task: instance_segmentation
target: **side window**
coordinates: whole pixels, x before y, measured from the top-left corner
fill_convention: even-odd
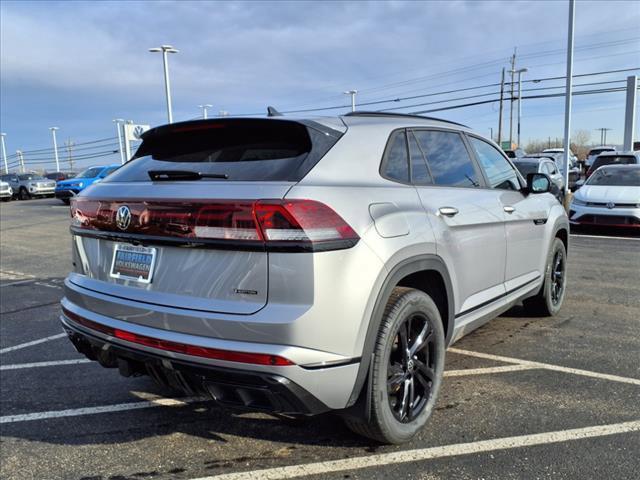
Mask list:
[[[428,185],[433,184],[433,178],[428,168],[426,159],[424,153],[420,147],[412,131],[408,131],[408,137],[409,151],[411,167],[411,180],[413,184],[420,185]]]
[[[466,187],[480,187],[480,181],[460,134],[453,132],[421,130],[414,130],[414,135],[422,151],[426,156],[428,167],[436,185]]]
[[[548,163],[546,162],[541,162],[539,168],[540,173],[550,174],[549,173]]]
[[[552,175],[557,173],[557,169],[555,165],[555,162],[550,162],[546,164],[547,166],[548,172],[551,176]]]
[[[405,131],[395,131],[392,135],[388,143],[386,151],[383,160],[381,172],[383,176],[390,179],[408,183],[409,181],[409,169],[408,156]]]
[[[515,171],[507,161],[493,146],[486,142],[475,137],[469,136],[470,141],[475,151],[479,161],[488,178],[491,187],[500,189],[519,190],[520,185]]]

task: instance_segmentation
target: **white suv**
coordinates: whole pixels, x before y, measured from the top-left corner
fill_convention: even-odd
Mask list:
[[[72,199],[73,272],[66,278],[61,320],[77,350],[126,376],[149,374],[158,382],[193,393],[209,395],[221,405],[298,415],[335,411],[341,414],[354,431],[383,442],[406,442],[424,426],[433,409],[442,380],[446,346],[519,302],[543,316],[559,311],[565,292],[569,224],[564,210],[549,191],[549,176],[532,172],[525,181],[497,145],[464,126],[439,119],[396,114],[358,113],[332,118],[230,118],[185,122],[158,127],[146,132],[135,157],[99,184],[94,185]]]

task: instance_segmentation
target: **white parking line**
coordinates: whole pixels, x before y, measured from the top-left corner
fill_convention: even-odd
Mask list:
[[[270,480],[285,479],[377,467],[441,458],[541,445],[640,431],[640,421],[631,421],[621,423],[606,425],[501,438],[420,449],[410,450],[329,461],[225,474],[200,478],[196,480]]]
[[[72,365],[77,364],[90,363],[92,360],[82,358],[84,359],[63,360],[42,362],[26,363],[19,364],[1,365],[0,367],[0,371],[24,369],[46,367],[55,366]]]
[[[474,375],[498,373],[502,373],[534,369],[540,368],[540,367],[528,365],[510,365],[506,366],[491,367],[472,369],[450,370],[444,372],[444,377],[452,377]]]
[[[0,354],[25,348],[35,345],[67,336],[66,333],[63,333],[55,335],[36,340],[28,342],[14,346],[0,349]]]
[[[629,240],[633,240],[640,241],[640,238],[634,237],[626,237],[622,236],[618,237],[614,236],[592,235],[580,234],[570,234],[570,237],[580,238],[581,237],[587,238],[602,239],[610,239]]]
[[[466,350],[455,348],[449,348],[448,351],[454,353],[503,362],[555,371],[594,378],[635,385],[640,386],[640,379],[620,376],[561,366],[526,360]]]
[[[25,283],[34,282],[34,279],[24,279],[26,280],[21,280],[5,284],[0,285],[0,288],[6,287],[23,284]]]
[[[0,417],[0,424],[22,422],[76,416],[89,415],[132,410],[156,407],[165,407],[184,406],[191,403],[208,400],[204,397],[166,398],[158,397],[148,394],[146,397],[150,399],[140,402],[131,402],[125,403],[82,408],[12,415],[9,415]]]

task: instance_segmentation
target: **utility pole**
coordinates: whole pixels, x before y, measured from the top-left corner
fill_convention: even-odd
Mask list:
[[[497,144],[502,148],[501,142],[502,142],[503,115],[503,101],[504,89],[505,73],[505,69],[503,66],[502,70],[501,79],[500,95],[499,110],[498,133]]]
[[[0,133],[0,141],[3,159],[4,163],[5,173],[8,174],[9,172],[8,167],[7,156],[6,152],[5,139],[6,133]]]
[[[56,166],[56,172],[60,172],[59,160],[57,144],[56,135],[56,131],[60,129],[57,127],[51,127],[49,128],[52,133],[53,145],[54,151],[54,155]]]
[[[202,117],[203,119],[207,119],[208,118],[208,114],[207,110],[208,108],[212,108],[212,105],[210,104],[205,104],[203,105],[198,105],[202,110]]]
[[[572,82],[573,60],[574,34],[575,12],[575,0],[569,0],[568,31],[567,57],[566,78],[565,109],[564,138],[564,195],[566,199],[569,191],[569,169],[570,147],[571,108],[572,104]]]
[[[493,127],[489,127],[490,131],[490,139],[493,141],[494,140],[493,135]]]
[[[73,164],[72,151],[74,144],[70,138],[65,142],[65,145],[67,149],[69,166],[70,166],[70,170],[73,171]]]
[[[638,77],[634,75],[627,77],[627,90],[626,97],[625,120],[625,125],[623,145],[623,149],[627,151],[633,150],[633,143],[635,127],[635,122],[636,102],[638,83]]]
[[[513,140],[513,113],[514,91],[514,76],[515,72],[516,52],[516,47],[514,47],[514,52],[511,58],[511,71],[510,69],[511,76],[511,80],[510,85],[511,89],[510,102],[510,123],[509,127],[510,131],[509,136],[509,144],[510,142],[509,148],[513,147],[512,146]]]
[[[168,123],[173,123],[172,110],[172,105],[170,87],[169,73],[168,62],[168,53],[177,53],[180,51],[169,45],[163,45],[160,47],[150,48],[149,52],[155,53],[156,52],[161,52],[163,57],[164,82],[165,84],[165,92],[167,107]]]
[[[606,139],[607,133],[605,132],[612,130],[611,128],[605,128],[601,127],[594,130],[600,131],[600,144],[601,146],[606,145]]]
[[[122,124],[124,124],[125,120],[120,118],[118,118],[111,121],[115,123],[117,132],[118,142],[119,148],[118,148],[120,156],[121,164],[125,163],[123,147],[122,140]]]
[[[21,168],[21,173],[25,173],[25,168],[23,152],[21,150],[17,150],[16,153],[19,159],[20,164]]]
[[[358,92],[357,90],[353,89],[343,92],[343,93],[351,96],[351,111],[354,112],[355,112],[356,108],[355,97]]]

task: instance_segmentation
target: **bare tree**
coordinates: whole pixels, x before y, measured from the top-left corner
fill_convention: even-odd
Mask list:
[[[578,158],[580,160],[584,160],[586,157],[590,148],[588,144],[590,137],[590,132],[587,130],[581,129],[575,131],[572,135],[571,149]]]

